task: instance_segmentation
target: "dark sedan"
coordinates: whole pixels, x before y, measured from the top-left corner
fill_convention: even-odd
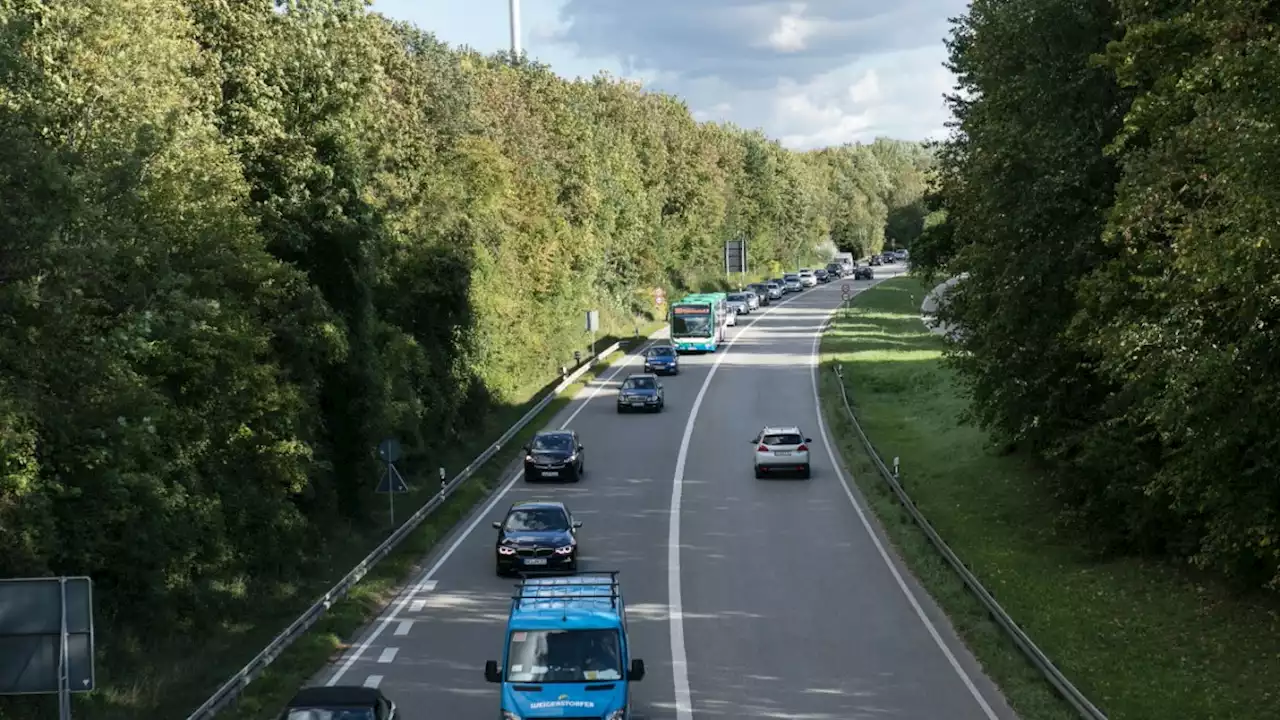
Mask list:
[[[663,386],[653,374],[632,374],[621,385],[617,398],[617,412],[622,413],[631,410],[643,410],[653,412],[661,412],[665,406]]]
[[[331,720],[399,720],[397,705],[388,699],[379,689],[360,686],[326,686],[302,688],[287,705],[278,720],[314,720],[319,717]]]
[[[498,532],[495,549],[496,559],[496,574],[505,576],[514,572],[561,571],[576,572],[578,565],[578,547],[576,535],[582,523],[574,520],[567,507],[562,502],[546,501],[527,501],[515,503],[510,507],[504,520],[492,522]]]
[[[535,435],[529,444],[524,446],[524,476],[526,481],[537,479],[556,479],[577,482],[585,472],[584,448],[575,432],[571,430],[541,431]]]
[[[747,287],[756,294],[760,301],[761,306],[766,306],[770,304],[775,295],[771,294],[768,284],[763,283],[753,283]]]
[[[856,280],[870,280],[874,279],[874,272],[871,267],[865,266],[858,266],[853,273],[853,278]]]

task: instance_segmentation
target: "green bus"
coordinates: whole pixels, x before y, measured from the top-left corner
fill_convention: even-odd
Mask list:
[[[716,352],[719,345],[725,341],[725,331],[730,315],[725,293],[689,294],[671,305],[669,319],[670,338],[677,352]]]

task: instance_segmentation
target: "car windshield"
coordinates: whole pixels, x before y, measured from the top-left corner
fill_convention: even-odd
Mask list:
[[[766,435],[761,440],[762,444],[770,447],[777,446],[792,446],[802,444],[803,440],[801,436],[797,434],[787,433],[779,433]]]
[[[797,275],[787,275],[784,279],[788,281],[792,281],[797,279],[800,277]]]
[[[567,531],[569,527],[569,522],[564,512],[557,508],[530,508],[513,510],[509,513],[504,526],[507,531],[514,532],[536,532]]]
[[[728,301],[733,302],[747,302],[747,296],[743,294],[733,294],[728,296]]]
[[[370,708],[312,707],[290,708],[286,720],[375,720],[374,710]]]
[[[669,346],[654,347],[648,352],[649,357],[671,357],[675,355],[675,349]]]
[[[633,377],[627,379],[621,387],[625,390],[652,390],[656,388],[655,380],[650,377]]]
[[[622,662],[618,632],[612,629],[516,631],[511,633],[507,656],[507,681],[518,683],[578,683],[622,679]]]
[[[671,336],[676,337],[711,337],[711,315],[677,315],[672,317],[671,326]]]
[[[573,441],[571,436],[567,434],[559,434],[555,435],[544,435],[536,436],[531,445],[532,449],[536,451],[565,452],[570,452],[573,447]]]

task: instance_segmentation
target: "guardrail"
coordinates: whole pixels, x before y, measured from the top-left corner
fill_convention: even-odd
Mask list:
[[[210,698],[189,716],[187,720],[207,720],[226,708],[242,695],[245,688],[263,672],[277,657],[320,619],[332,605],[346,595],[376,564],[393,550],[482,466],[503,448],[504,444],[522,430],[566,388],[573,384],[596,363],[620,349],[622,343],[616,342],[584,361],[483,452],[443,486],[438,493],[410,517],[306,611],[275,638],[243,668],[222,685]]]
[[[895,474],[886,465],[856,418],[845,387],[841,366],[837,364],[833,369],[838,381],[845,410],[866,451],[879,473],[917,525],[983,606],[989,615],[1003,630],[1032,664],[1067,702],[1086,720],[1107,720],[1107,716],[1082,694],[1061,672],[1007,613],[927,520],[911,499]]]

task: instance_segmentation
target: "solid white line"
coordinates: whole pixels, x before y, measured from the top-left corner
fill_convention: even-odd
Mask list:
[[[414,624],[415,620],[400,620],[397,628],[394,633],[395,636],[405,636],[409,634]]]
[[[818,374],[820,366],[820,341],[826,325],[840,308],[834,308],[827,316],[814,338],[811,356],[811,378],[818,425],[831,464],[841,481],[842,487],[863,526],[900,589],[936,644],[985,714],[991,720],[1000,720],[946,643],[903,578],[869,521],[865,512],[853,493],[850,484],[852,480],[846,476],[842,465],[837,459],[821,409]]]
[[[511,491],[522,475],[522,468],[513,473],[511,478],[474,517],[471,521],[437,560],[420,578],[390,609],[380,620],[372,632],[354,648],[325,684],[334,687],[368,649],[397,618],[411,601],[417,602],[414,597],[429,588],[434,588],[436,582],[433,578],[463,543],[506,495]],[[565,429],[587,405],[620,373],[630,365],[639,354],[628,354],[605,378],[594,380],[595,388],[573,411],[559,428]],[[642,347],[653,339],[649,338]]]
[[[383,678],[383,675],[369,675],[366,679],[363,685],[367,688],[371,688],[375,689],[378,688]]]
[[[721,348],[694,400],[682,437],[675,468],[669,514],[668,557],[668,603],[675,703],[677,720],[692,720],[693,714],[690,688],[687,670],[687,656],[684,636],[680,560],[680,516],[684,473],[696,417],[716,371],[737,339],[741,338],[764,314],[800,296],[795,296],[771,305],[757,315],[751,316],[748,324],[741,326]]]
[[[384,648],[378,659],[377,663],[384,664],[393,662],[398,652],[398,648],[394,647],[390,647],[388,648]]]

